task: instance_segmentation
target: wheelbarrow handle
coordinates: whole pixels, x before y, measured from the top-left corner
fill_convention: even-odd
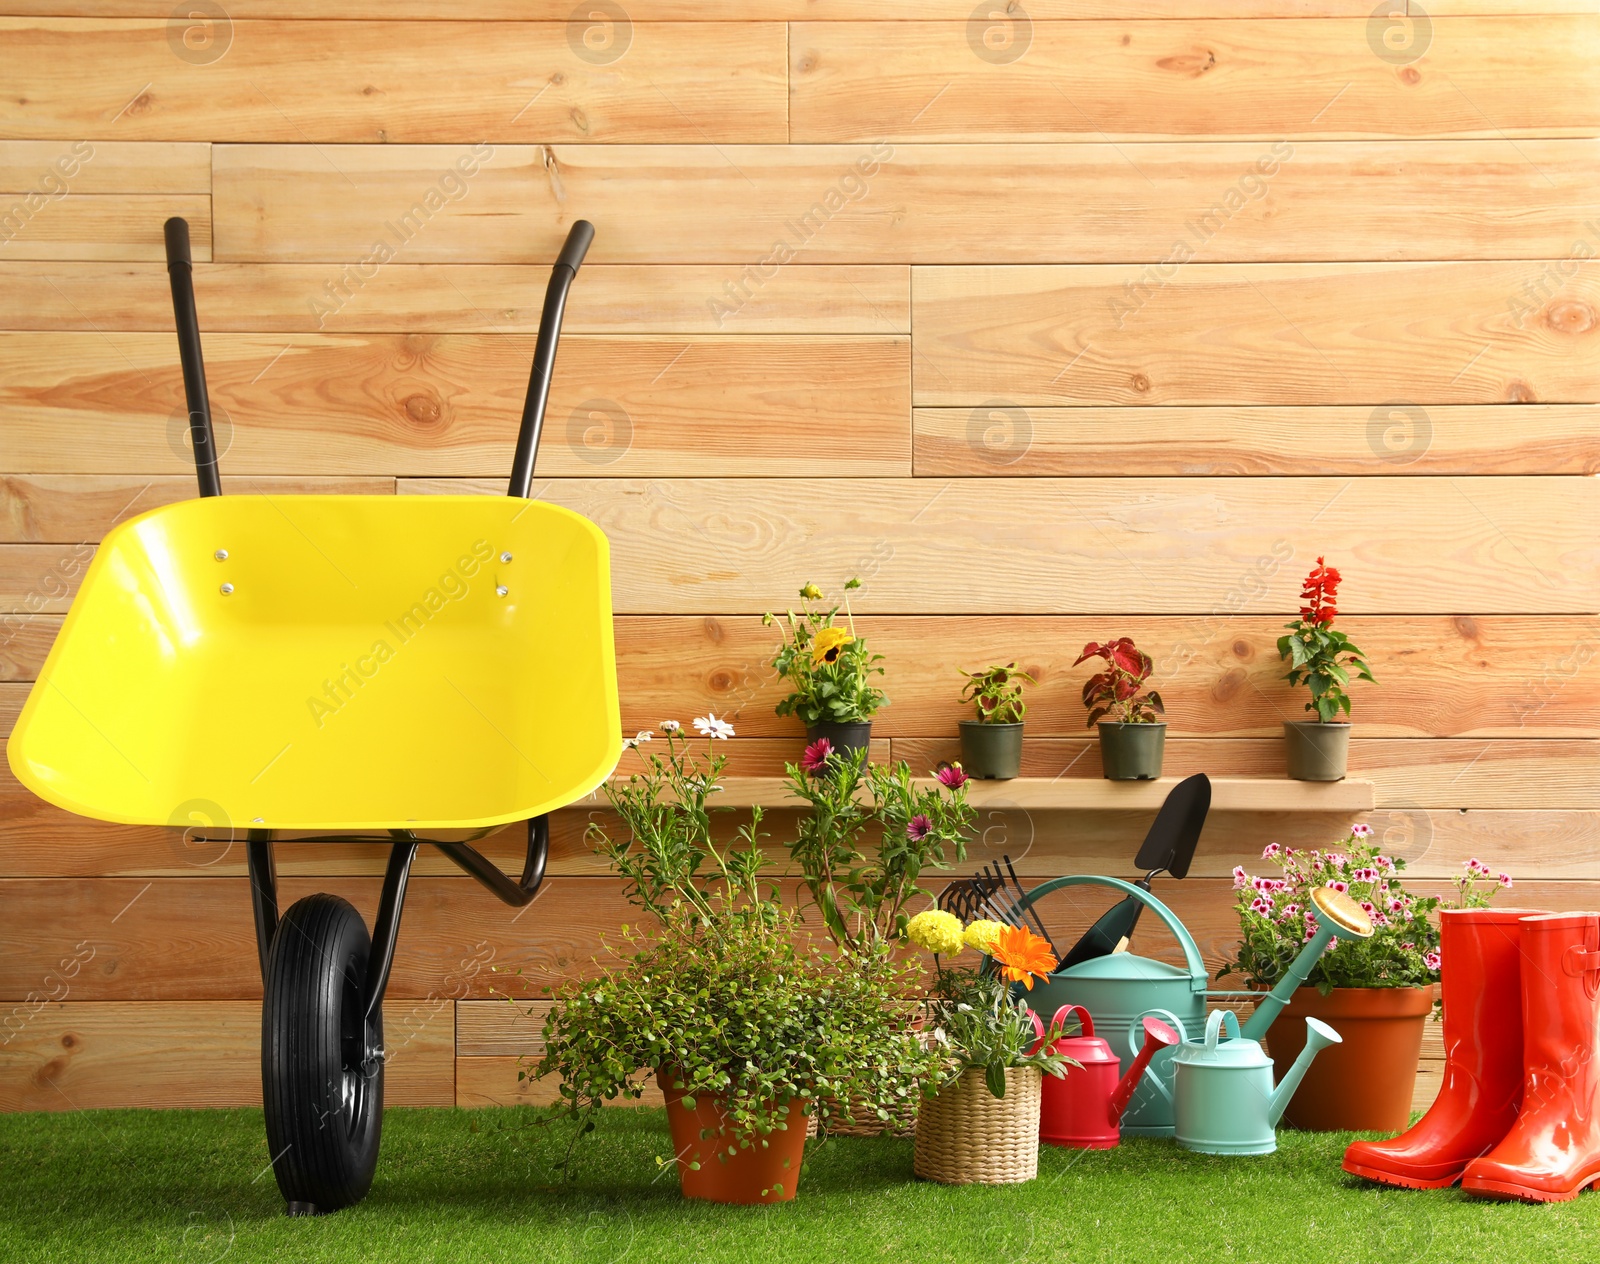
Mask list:
[[[164,224],[165,249],[189,422],[189,430],[201,497],[221,495],[220,475],[202,355],[192,280],[192,256],[188,221],[180,217],[171,217]]]
[[[567,293],[594,237],[594,226],[586,220],[578,220],[571,227],[553,268],[547,288],[514,458],[508,493],[511,497],[526,498],[529,494],[547,403]]]

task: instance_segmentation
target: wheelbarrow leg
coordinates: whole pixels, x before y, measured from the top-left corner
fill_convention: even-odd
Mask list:
[[[262,1060],[264,1114],[271,1163],[289,1215],[323,1214],[360,1202],[370,1187],[378,1158],[383,1104],[384,1055],[381,1004],[393,960],[403,902],[417,840],[401,837],[392,846],[372,937],[358,911],[342,898],[320,892],[299,900],[279,918],[269,832],[253,830],[247,842],[257,934],[264,961]]]

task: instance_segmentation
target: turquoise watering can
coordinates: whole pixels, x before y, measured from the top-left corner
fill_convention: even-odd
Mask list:
[[[1176,1142],[1183,1148],[1203,1153],[1231,1155],[1267,1154],[1276,1150],[1276,1124],[1314,1057],[1323,1048],[1342,1041],[1334,1030],[1316,1018],[1306,1018],[1308,1030],[1305,1047],[1281,1082],[1273,1085],[1273,1063],[1258,1041],[1242,1035],[1235,1013],[1218,1009],[1209,1015],[1203,1040],[1184,1043],[1172,1056]],[[1228,1039],[1218,1040],[1225,1025],[1231,1033]]]
[[[1123,1074],[1130,1070],[1142,1044],[1141,1019],[1153,1015],[1174,1028],[1186,1043],[1205,1028],[1207,998],[1248,998],[1257,1001],[1256,1010],[1242,1031],[1243,1037],[1259,1041],[1334,937],[1363,938],[1372,935],[1371,921],[1350,897],[1326,889],[1313,892],[1320,927],[1270,993],[1207,990],[1208,976],[1198,947],[1178,917],[1151,893],[1119,879],[1093,875],[1072,875],[1053,879],[1030,891],[1017,903],[1016,917],[1049,893],[1075,886],[1100,886],[1141,901],[1172,933],[1184,954],[1183,968],[1124,952],[1100,956],[1060,970],[1033,991],[1028,1003],[1039,1012],[1052,1013],[1062,1005],[1081,1004],[1091,1015],[1095,1027],[1118,1053]],[[1173,1103],[1173,1060],[1176,1048],[1157,1051],[1123,1116],[1123,1135],[1174,1136],[1175,1126]]]

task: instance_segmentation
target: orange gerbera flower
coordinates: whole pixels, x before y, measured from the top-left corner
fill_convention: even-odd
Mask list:
[[[1057,960],[1047,941],[1024,927],[1008,926],[994,937],[990,953],[995,962],[1001,967],[1001,975],[1009,982],[1021,982],[1030,992],[1036,975],[1043,982],[1057,965]]]

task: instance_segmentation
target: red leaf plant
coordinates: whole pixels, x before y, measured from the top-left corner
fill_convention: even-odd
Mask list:
[[[1104,717],[1111,716],[1112,722],[1131,723],[1155,723],[1159,715],[1164,715],[1164,703],[1156,691],[1141,691],[1153,671],[1153,662],[1149,655],[1138,649],[1131,638],[1123,637],[1113,641],[1088,643],[1073,666],[1094,658],[1103,659],[1108,666],[1085,682],[1082,697],[1089,714],[1086,726],[1091,727]]]

